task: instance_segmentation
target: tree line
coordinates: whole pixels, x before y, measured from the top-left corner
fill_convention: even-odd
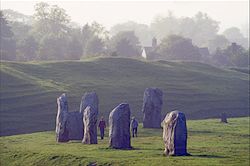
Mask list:
[[[171,12],[165,17],[156,17],[149,26],[131,21],[113,26],[109,31],[103,26],[96,22],[92,22],[81,27],[71,21],[70,17],[63,8],[56,5],[50,5],[41,1],[34,6],[35,12],[32,16],[27,16],[11,10],[5,10],[0,12],[1,29],[1,60],[29,61],[50,60],[79,60],[87,57],[100,56],[117,56],[141,58],[142,46],[151,46],[152,38],[156,37],[160,41],[154,51],[163,59],[170,60],[189,60],[202,61],[218,65],[227,66],[236,66],[243,67],[248,66],[249,50],[248,39],[244,37],[238,28],[234,27],[227,29],[222,34],[218,34],[219,28],[219,23],[204,13],[199,12],[193,17],[183,17],[177,18]],[[199,47],[207,47],[211,55],[208,57],[203,57],[199,51]]]

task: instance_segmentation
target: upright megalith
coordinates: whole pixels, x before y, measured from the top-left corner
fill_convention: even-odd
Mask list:
[[[163,124],[163,138],[165,146],[165,149],[164,154],[168,156],[182,156],[189,155],[187,152],[187,131],[185,114],[181,112],[177,111],[173,111],[169,113],[168,113],[163,121],[162,126]]]
[[[93,109],[89,106],[88,105],[84,111],[83,115],[84,131],[84,136],[82,142],[84,144],[97,144],[97,123],[98,109]]]
[[[147,88],[144,93],[142,111],[144,115],[143,118],[143,127],[146,128],[161,128],[161,113],[163,102],[163,92],[158,88]]]
[[[111,148],[120,149],[129,149],[131,148],[130,135],[130,109],[129,104],[125,103],[122,103],[112,110],[109,116],[109,145]]]
[[[98,112],[98,106],[99,102],[97,94],[94,92],[86,92],[83,96],[81,102],[80,108],[80,112],[83,113],[87,106],[88,106],[92,107],[90,108]]]
[[[82,143],[89,144],[93,144],[97,143],[97,137],[95,141],[94,137],[96,136],[92,135],[90,137],[89,133],[97,135],[96,134],[97,132],[96,125],[97,121],[98,111],[99,100],[97,94],[94,92],[86,92],[83,96],[81,101],[80,108],[80,112],[82,115],[83,127],[84,125],[83,130],[84,135],[83,137]],[[85,112],[86,111],[89,113],[85,114]],[[86,140],[84,137],[87,136]],[[95,124],[94,126],[92,125]],[[87,130],[86,132],[84,131]],[[86,109],[87,108],[89,109]],[[86,125],[88,126],[85,126]]]
[[[69,131],[69,139],[72,140],[82,140],[83,138],[83,117],[82,113],[78,111],[73,111],[75,112],[69,112],[68,115],[68,119],[67,126],[69,127],[67,127]]]
[[[226,113],[222,113],[221,116],[221,123],[228,123],[227,118],[227,114]]]
[[[57,102],[58,108],[56,120],[56,141],[59,142],[65,142],[69,141],[69,131],[67,127],[68,117],[68,104],[66,94],[62,94],[58,99],[57,97]]]
[[[93,132],[95,136],[96,134],[96,123],[94,119],[97,119],[98,111],[98,103],[99,103],[97,95],[95,92],[86,92],[82,98],[79,111],[69,112],[68,109],[68,104],[66,94],[62,94],[58,99],[57,97],[58,111],[56,121],[56,140],[59,142],[66,142],[70,140],[82,140],[84,144],[85,143],[97,143],[97,139],[94,139],[94,135],[93,137],[92,134]],[[84,115],[85,110],[89,110],[85,117],[88,131],[86,134],[87,136],[90,131],[91,133],[91,138],[87,137],[85,141],[84,136],[84,125],[83,121],[84,119],[83,115]],[[95,126],[93,129],[93,124],[95,124]],[[87,109],[86,109],[87,107],[91,107]]]

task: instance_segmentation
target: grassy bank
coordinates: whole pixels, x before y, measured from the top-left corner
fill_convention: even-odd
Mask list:
[[[162,155],[164,148],[161,129],[147,129],[139,128],[139,137],[132,139],[133,150],[114,150],[108,148],[108,140],[107,136],[103,141],[98,138],[98,145],[84,145],[80,142],[74,141],[67,143],[56,143],[54,131],[43,132],[12,136],[0,137],[1,161],[1,165],[26,165],[24,166],[33,165],[86,165],[90,164],[105,165],[175,165],[214,165],[230,165],[249,166],[249,137],[249,117],[245,118],[235,118],[229,119],[229,124],[220,124],[218,119],[200,120],[192,120],[188,121],[188,152],[192,154],[192,156],[182,157],[166,157]]]
[[[40,62],[19,63],[15,62],[1,62],[0,117],[0,136],[24,133],[30,133],[36,131],[54,130],[56,112],[57,108],[56,99],[61,93],[66,92],[69,98],[69,109],[73,111],[79,109],[81,97],[86,91],[96,91],[99,97],[100,103],[100,109],[99,113],[107,119],[110,111],[121,102],[126,102],[130,104],[132,115],[137,117],[141,122],[142,118],[142,112],[141,112],[143,93],[146,87],[158,87],[162,89],[164,93],[164,103],[162,113],[162,117],[168,112],[177,109],[185,113],[188,119],[201,119],[218,117],[222,112],[226,112],[230,117],[249,116],[249,75],[245,73],[213,67],[205,64],[192,62],[170,62],[166,61],[152,62],[147,62],[138,60],[122,58],[97,58],[85,61]]]

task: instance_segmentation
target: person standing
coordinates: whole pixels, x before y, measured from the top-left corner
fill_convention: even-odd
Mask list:
[[[136,117],[132,117],[131,124],[132,134],[133,138],[135,135],[137,138],[137,134],[138,122],[135,118]]]
[[[106,127],[106,124],[104,119],[103,116],[102,116],[98,126],[100,130],[100,135],[102,140],[104,137],[104,131]]]

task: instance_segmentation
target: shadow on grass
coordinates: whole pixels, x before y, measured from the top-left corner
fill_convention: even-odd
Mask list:
[[[210,155],[202,154],[200,155],[190,155],[191,157],[204,158],[228,158],[224,156]]]
[[[217,132],[207,131],[197,131],[189,130],[189,133],[196,134],[208,134],[215,133]]]

